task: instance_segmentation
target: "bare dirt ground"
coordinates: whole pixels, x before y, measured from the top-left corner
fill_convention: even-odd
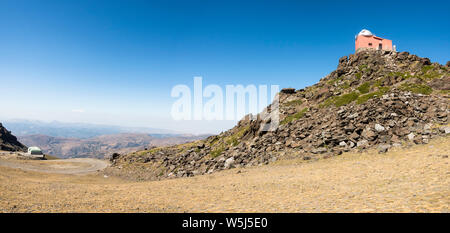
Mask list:
[[[107,162],[102,160],[87,158],[73,158],[75,159],[53,160],[11,160],[13,159],[6,160],[0,159],[0,166],[5,167],[16,168],[24,170],[31,171],[49,173],[72,174],[81,174],[90,173],[102,170],[110,164]]]
[[[134,182],[114,177],[106,177],[100,172],[82,175],[44,173],[0,166],[0,212],[449,212],[450,198],[450,172],[449,167],[450,137],[432,140],[430,144],[392,150],[385,154],[379,154],[373,151],[362,153],[347,153],[337,157],[315,161],[291,160],[282,160],[266,166],[242,169],[233,169],[209,175],[160,181]]]

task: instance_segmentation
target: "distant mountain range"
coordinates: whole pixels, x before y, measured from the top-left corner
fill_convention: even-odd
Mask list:
[[[90,157],[91,158],[103,158],[110,155],[115,152],[120,153],[127,153],[153,147],[154,146],[161,146],[179,144],[206,138],[208,135],[201,136],[185,135],[176,135],[160,137],[156,137],[148,134],[126,133],[119,134],[103,135],[86,139],[74,138],[53,137],[46,135],[34,135],[20,136],[18,137],[19,141],[28,146],[37,146],[41,148],[45,154],[53,155],[62,158]]]
[[[73,138],[77,138],[84,139],[103,135],[127,133],[151,134],[156,137],[160,137],[177,135],[181,135],[181,133],[169,130],[163,129],[143,127],[127,127],[108,125],[77,123],[67,123],[55,121],[49,122],[26,120],[10,120],[6,121],[2,121],[3,125],[16,136],[22,136],[40,134],[54,137]]]
[[[2,122],[6,128],[12,132],[17,137],[19,141],[27,146],[37,146],[41,148],[45,154],[53,155],[61,158],[78,157],[83,157],[102,158],[116,152],[119,153],[126,153],[156,146],[161,146],[179,144],[206,138],[208,135],[198,135],[182,134],[174,131],[162,129],[141,127],[128,127],[105,125],[78,123],[48,122],[25,120],[12,120]]]

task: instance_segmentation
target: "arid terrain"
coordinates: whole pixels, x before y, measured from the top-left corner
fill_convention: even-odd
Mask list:
[[[200,176],[152,181],[137,182],[105,175],[101,172],[82,175],[78,174],[62,174],[22,170],[15,168],[0,166],[0,212],[449,212],[450,200],[450,169],[449,165],[450,137],[432,139],[429,144],[413,145],[405,145],[401,148],[395,148],[382,155],[373,150],[362,153],[348,152],[338,156],[325,159],[306,161],[302,159],[280,160],[263,166],[246,168],[237,168]],[[35,163],[44,168],[46,162],[54,165],[55,161],[13,161],[29,165]],[[72,166],[82,166],[73,162]]]

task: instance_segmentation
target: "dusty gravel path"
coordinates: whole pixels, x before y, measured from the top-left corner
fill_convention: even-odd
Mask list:
[[[25,161],[15,160],[6,160],[0,159],[0,166],[20,169],[28,171],[41,172],[47,173],[70,174],[84,174],[96,172],[104,169],[110,164],[106,161],[89,158],[75,158],[73,159],[49,160],[29,160]]]

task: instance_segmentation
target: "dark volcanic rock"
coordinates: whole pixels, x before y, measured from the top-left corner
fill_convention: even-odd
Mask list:
[[[295,89],[293,88],[284,88],[280,91],[283,93],[287,94],[291,94],[295,93]]]
[[[16,137],[15,136],[11,134],[12,133],[5,128],[4,128],[2,124],[0,122],[0,150],[9,151],[26,151],[27,149],[27,147],[18,141]]]

